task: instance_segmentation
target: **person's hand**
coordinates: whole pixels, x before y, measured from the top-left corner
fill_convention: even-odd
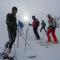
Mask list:
[[[49,28],[50,27],[47,27],[47,31]]]
[[[33,25],[29,23],[30,26]]]

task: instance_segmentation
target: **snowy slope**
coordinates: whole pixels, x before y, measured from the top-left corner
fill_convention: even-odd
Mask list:
[[[28,30],[28,38],[27,38],[27,42],[28,44],[26,44],[26,48],[25,48],[25,40],[24,39],[26,39],[26,30],[27,30],[27,27],[24,28],[24,35],[23,35],[23,38],[21,36],[19,36],[19,45],[17,49],[17,40],[18,40],[18,37],[16,37],[16,41],[15,41],[15,50],[14,50],[14,44],[12,49],[11,54],[14,55],[16,53],[16,58],[17,58],[17,60],[60,60],[60,43],[59,44],[51,44],[51,46],[48,47],[47,49],[46,46],[41,46],[40,43],[37,43],[40,42],[40,41],[45,42],[47,41],[47,38],[45,32],[43,31],[42,32],[39,32],[41,38],[41,40],[37,41],[35,40],[35,37],[33,32],[32,27],[29,27],[29,30]],[[0,34],[0,52],[2,52],[4,48],[4,45],[8,41],[8,34],[7,34],[7,29],[2,27],[3,27],[7,27],[4,24],[3,27],[2,26],[0,27],[1,28],[0,31],[2,31],[0,32],[1,34]],[[57,29],[56,32],[59,41],[60,38],[59,36],[60,34],[59,34],[60,29]],[[25,38],[23,39],[23,38]],[[2,30],[1,30],[2,29]],[[2,33],[1,32],[2,32]],[[32,56],[33,56],[33,57]]]

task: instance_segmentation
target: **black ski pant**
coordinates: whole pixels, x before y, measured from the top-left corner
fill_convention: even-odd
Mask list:
[[[40,32],[41,32],[43,28],[46,33],[46,31],[45,27],[41,27]]]
[[[37,39],[40,39],[38,32],[38,28],[33,28],[34,33]]]
[[[11,50],[12,46],[15,41],[17,31],[15,30],[8,29],[9,40],[10,41],[5,44],[9,43],[8,44],[7,48],[9,48],[11,52]]]

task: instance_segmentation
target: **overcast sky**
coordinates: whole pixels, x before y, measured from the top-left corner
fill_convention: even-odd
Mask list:
[[[60,4],[60,0],[0,0],[0,18],[5,18],[6,14],[9,12],[11,12],[11,8],[14,6],[17,6],[18,7],[18,11],[17,16],[19,20],[21,17],[27,15],[31,20],[31,16],[34,15],[40,20],[42,19],[46,19],[47,18],[46,15],[50,13],[51,14],[57,16],[59,16],[60,14],[60,6],[59,8]]]

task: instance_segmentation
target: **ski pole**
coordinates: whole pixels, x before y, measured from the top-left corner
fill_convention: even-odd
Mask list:
[[[18,37],[17,35],[18,38],[17,43],[17,47],[18,49],[19,41],[19,29],[17,30],[18,32]]]
[[[25,44],[25,48],[23,49],[26,49],[27,39],[29,27],[29,24],[28,27],[26,31],[26,37]]]
[[[17,35],[18,38],[17,43],[17,47],[18,49],[19,41],[19,35],[20,37],[21,36],[24,41],[26,42],[25,46],[26,48],[26,44],[31,48],[30,44],[26,41],[27,39],[27,34],[26,37],[26,39],[24,39],[22,35],[20,35],[19,34],[19,29],[18,31],[18,37]],[[26,35],[28,31],[28,28],[26,32]]]

